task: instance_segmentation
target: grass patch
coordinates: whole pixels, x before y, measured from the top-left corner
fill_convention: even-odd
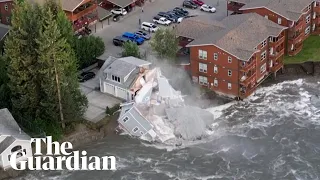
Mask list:
[[[315,35],[313,36],[309,36],[303,43],[303,48],[301,51],[301,52],[294,56],[286,56],[284,60],[285,65],[286,64],[290,64],[301,63],[308,61],[320,61],[320,36],[315,36]]]

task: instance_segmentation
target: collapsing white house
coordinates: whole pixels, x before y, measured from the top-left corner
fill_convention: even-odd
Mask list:
[[[31,140],[30,136],[29,136],[24,132],[22,131],[12,116],[8,109],[0,109],[0,168],[6,169],[11,168],[10,161],[11,155],[15,152],[17,152],[16,162],[19,162],[23,160],[27,160],[28,157],[32,157]]]
[[[185,105],[181,92],[174,90],[167,79],[162,75],[160,69],[155,68],[151,70],[149,70],[145,73],[146,81],[142,83],[137,82],[136,86],[140,88],[136,91],[132,101],[129,101],[121,105],[121,112],[118,121],[120,129],[132,136],[139,137],[145,140],[152,141],[157,141],[164,142],[169,140],[178,138],[188,140],[194,140],[203,137],[206,131],[213,122],[214,118],[212,113],[197,107],[189,106]]]

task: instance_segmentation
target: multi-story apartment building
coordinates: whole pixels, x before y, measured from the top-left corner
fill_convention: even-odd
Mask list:
[[[289,56],[293,56],[300,52],[302,48],[303,42],[311,33],[315,34],[319,34],[320,30],[319,15],[320,17],[319,3],[315,2],[315,0],[254,0],[229,0],[228,3],[228,10],[233,11],[237,14],[246,13],[256,13],[280,25],[288,27],[286,34],[286,52]]]
[[[276,74],[283,67],[285,32],[287,28],[271,21],[255,13],[249,13],[247,14],[228,16],[220,22],[216,22],[211,20],[202,20],[200,16],[186,19],[174,29],[182,42],[181,45],[189,49],[190,53],[191,71],[193,81],[218,93],[228,96],[242,99],[252,94],[259,84],[272,73]]]
[[[10,25],[11,10],[12,10],[13,5],[13,1],[11,0],[0,0],[0,23],[8,25]]]

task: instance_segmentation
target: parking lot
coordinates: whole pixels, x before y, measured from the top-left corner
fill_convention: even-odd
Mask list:
[[[122,50],[121,47],[117,47],[113,45],[112,41],[115,36],[120,36],[125,32],[135,32],[140,28],[139,23],[139,19],[141,19],[141,22],[152,22],[153,17],[157,15],[160,11],[166,12],[176,7],[182,7],[183,0],[156,0],[153,2],[146,2],[143,8],[143,13],[140,7],[136,7],[133,11],[124,16],[121,20],[117,22],[113,22],[111,17],[110,21],[110,25],[105,25],[108,23],[104,22],[103,30],[98,22],[96,32],[92,34],[96,36],[100,36],[103,40],[105,44],[107,53],[115,57],[118,57]],[[206,4],[214,6],[217,10],[216,13],[201,12],[199,8],[194,10],[184,8],[189,11],[190,15],[204,15],[216,20],[220,20],[227,16],[226,4],[226,0],[203,0]],[[146,42],[140,46],[141,51],[143,52],[150,49],[148,44],[150,43]],[[174,25],[171,25],[170,28]]]

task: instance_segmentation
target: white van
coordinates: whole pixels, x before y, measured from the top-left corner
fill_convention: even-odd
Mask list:
[[[143,22],[141,25],[141,29],[149,32],[154,32],[158,30],[158,28],[155,24],[147,22]]]

